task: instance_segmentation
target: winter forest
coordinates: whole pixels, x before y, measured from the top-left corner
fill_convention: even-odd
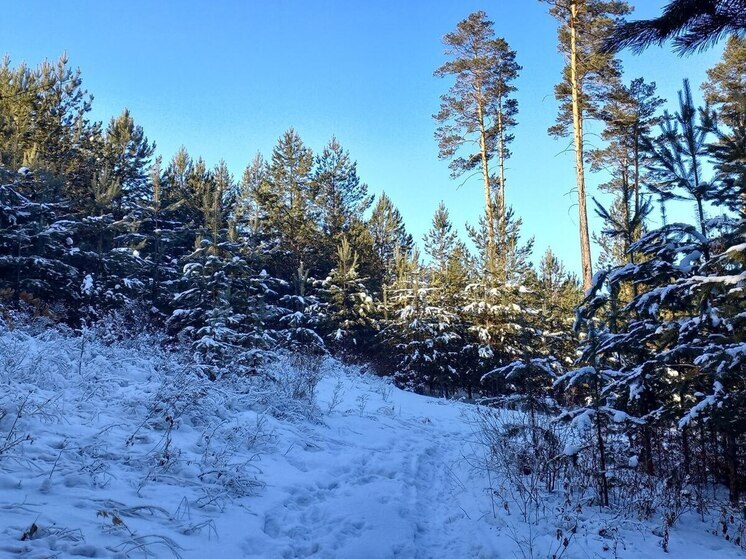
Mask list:
[[[445,202],[432,209],[431,227],[421,239],[410,234],[393,192],[373,195],[349,150],[333,135],[325,145],[307,145],[292,126],[234,177],[224,160],[212,166],[186,146],[162,158],[152,137],[126,109],[106,123],[90,119],[93,99],[74,60],[16,61],[9,52],[0,66],[0,548],[1,557],[512,557],[740,557],[746,553],[746,6],[744,0],[670,0],[654,20],[637,20],[625,0],[539,0],[557,25],[556,46],[565,63],[553,91],[559,109],[549,130],[523,130],[516,81],[525,69],[490,12],[475,11],[442,32],[442,65],[431,68],[443,88],[432,126],[438,157],[448,163],[454,185],[469,179],[481,209],[462,235]],[[535,241],[511,201],[511,174],[511,144],[521,134],[549,134],[573,153],[575,237],[566,241],[582,256],[577,274]],[[626,74],[618,53],[662,47],[688,59],[721,44],[722,56],[701,85],[683,77],[676,99],[659,97],[654,75]]]

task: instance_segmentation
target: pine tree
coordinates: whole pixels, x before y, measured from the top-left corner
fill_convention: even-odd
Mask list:
[[[604,380],[601,393],[609,414],[627,418],[630,425],[624,429],[647,474],[679,475],[678,468],[703,485],[711,475],[728,482],[732,502],[736,502],[740,495],[743,464],[739,457],[742,447],[744,393],[741,350],[744,338],[742,287],[744,283],[743,218],[735,211],[712,221],[705,219],[705,203],[709,201],[737,211],[739,203],[723,189],[713,188],[721,171],[716,161],[714,179],[708,179],[705,156],[718,152],[707,145],[707,135],[713,131],[713,112],[695,109],[687,83],[679,97],[679,112],[664,117],[661,136],[649,142],[654,187],[668,197],[695,201],[697,226],[675,222],[645,234],[630,246],[630,252],[641,258],[600,275],[581,312],[589,324],[600,323],[604,327],[587,341],[585,354],[604,366],[604,370],[594,369]],[[672,431],[680,453],[675,458],[659,451],[661,438],[670,439]],[[628,303],[621,304],[619,295],[625,287],[634,294]],[[720,137],[715,133],[715,146],[720,145]]]
[[[712,201],[717,204],[726,206],[730,211],[746,216],[746,77],[746,39],[731,35],[725,47],[722,61],[708,71],[708,81],[702,85],[705,95],[705,99],[710,108],[706,125],[715,138],[708,147],[716,172],[713,182],[713,186],[716,193]]]
[[[650,181],[646,169],[651,163],[649,148],[653,126],[661,120],[655,113],[663,101],[655,95],[655,83],[647,84],[641,77],[609,94],[599,113],[605,127],[601,136],[607,143],[606,147],[590,151],[588,156],[593,171],[607,171],[611,179],[600,185],[598,189],[611,193],[614,197],[609,206],[603,206],[594,198],[597,213],[604,219],[604,228],[599,236],[594,235],[594,239],[603,249],[598,262],[599,270],[625,263],[635,264],[638,256],[630,248],[646,229],[646,220],[651,210],[650,200],[642,193],[642,186]],[[627,301],[632,292],[627,289],[619,295]]]
[[[562,137],[572,134],[575,153],[576,183],[578,195],[579,229],[582,266],[583,288],[588,289],[593,278],[587,210],[587,191],[585,181],[585,120],[596,116],[600,99],[617,86],[621,72],[620,63],[612,55],[603,53],[601,49],[605,37],[609,35],[617,18],[631,12],[628,3],[618,0],[541,0],[551,4],[550,13],[560,24],[558,35],[560,52],[566,56],[567,62],[563,70],[563,79],[555,88],[555,96],[560,103],[556,125],[548,129],[551,135]]]
[[[505,223],[504,227],[499,229],[495,247],[499,260],[505,265],[498,279],[489,273],[488,250],[489,237],[488,228],[485,218],[480,218],[478,227],[466,226],[467,232],[476,249],[476,265],[484,281],[491,286],[497,286],[508,283],[522,283],[531,265],[529,260],[533,247],[533,238],[529,239],[523,246],[520,242],[520,230],[522,226],[521,218],[516,218],[512,208],[508,208],[504,219]]]
[[[404,387],[422,392],[436,393],[448,398],[459,385],[458,364],[462,337],[460,321],[456,313],[442,305],[443,298],[440,287],[428,285],[416,248],[411,255],[398,255],[396,278],[390,289],[390,306],[388,317],[383,320],[382,337],[394,356],[394,377],[397,383]]]
[[[722,56],[722,61],[707,71],[708,81],[702,84],[706,103],[718,113],[718,117],[726,126],[732,126],[740,124],[744,117],[744,105],[746,101],[746,37],[730,36],[727,41]]]
[[[535,301],[534,308],[540,311],[538,323],[543,335],[540,350],[559,359],[563,368],[567,369],[575,359],[575,348],[577,344],[577,340],[573,332],[573,320],[575,311],[582,299],[582,294],[578,280],[576,276],[567,272],[565,267],[551,249],[547,249],[539,265],[534,286],[531,279],[526,282],[535,293]]]
[[[75,200],[82,198],[81,191],[87,190],[92,180],[95,167],[101,154],[99,145],[100,127],[98,123],[90,123],[86,117],[91,108],[92,97],[83,89],[80,71],[69,68],[67,56],[62,55],[55,64],[46,60],[33,70],[22,63],[14,70],[10,65],[10,59],[6,56],[0,66],[0,163],[14,170],[22,166],[41,172],[46,172],[59,181],[55,189],[58,194],[63,193],[68,199]]]
[[[516,54],[504,39],[495,37],[493,25],[484,11],[477,11],[459,23],[456,31],[445,35],[446,54],[453,58],[434,72],[437,77],[455,76],[455,81],[448,93],[441,96],[441,110],[434,116],[440,125],[436,132],[441,158],[451,159],[450,167],[454,178],[477,168],[481,170],[484,192],[486,222],[488,227],[487,241],[490,270],[494,271],[496,264],[494,260],[496,239],[495,222],[502,226],[505,209],[505,160],[511,155],[507,147],[514,137],[509,131],[515,126],[518,109],[517,101],[512,95],[516,89],[513,83],[522,68],[515,62]],[[494,177],[490,170],[490,162],[496,155],[498,160],[498,176]],[[477,143],[480,151],[462,153],[472,143]],[[495,207],[499,215],[495,220]]]
[[[43,199],[47,196],[37,194],[47,189],[42,182],[30,175],[17,175],[13,173],[2,173],[0,190],[0,296],[4,301],[18,303],[23,300],[35,306],[37,312],[44,312],[47,308],[61,320],[69,319],[75,315],[74,309],[80,299],[80,288],[83,278],[72,262],[71,255],[78,250],[73,240],[77,235],[77,223],[69,207],[61,202],[40,202],[33,199],[38,196]]]
[[[437,280],[441,282],[447,271],[449,262],[458,242],[458,235],[453,229],[445,204],[441,201],[433,217],[431,229],[424,235],[423,240],[426,254],[430,257],[434,271],[437,276]]]
[[[629,252],[630,245],[639,238],[645,226],[646,203],[641,190],[642,184],[646,182],[645,165],[649,158],[644,146],[650,139],[652,128],[660,119],[655,114],[664,101],[655,95],[656,83],[646,83],[641,77],[632,81],[629,86],[622,86],[610,94],[601,108],[600,116],[605,126],[601,136],[607,143],[606,147],[589,151],[592,172],[604,170],[610,173],[611,179],[598,187],[602,190],[614,194],[615,200],[612,206],[604,211],[613,217],[615,237],[621,241],[620,251],[623,261],[634,262],[635,255]]]
[[[232,179],[224,162],[220,162],[212,172],[203,170],[204,164],[198,160],[187,180],[187,187],[200,193],[199,202],[200,215],[198,222],[201,226],[196,237],[194,250],[182,258],[183,274],[180,291],[174,298],[175,309],[167,321],[167,325],[171,332],[191,343],[196,361],[207,377],[215,379],[225,374],[230,358],[239,350],[242,338],[240,330],[246,316],[234,307],[237,292],[242,297],[241,288],[246,289],[241,283],[246,265],[238,255],[234,255],[235,247],[228,237],[229,233],[225,217],[228,213],[226,193],[231,189]],[[239,363],[233,363],[238,369]]]
[[[261,153],[257,153],[251,162],[245,169],[241,179],[236,197],[236,205],[234,218],[240,231],[256,237],[269,238],[267,231],[267,213],[261,203],[264,190],[268,189],[268,166]]]
[[[636,53],[654,44],[660,45],[668,39],[673,39],[676,51],[682,54],[705,48],[714,43],[724,35],[731,33],[735,36],[742,35],[746,29],[746,0],[672,0],[664,6],[662,15],[651,20],[636,21],[619,24],[612,35],[607,40],[603,48],[608,51],[615,51],[631,47]]]
[[[178,210],[181,202],[176,200],[166,205],[164,189],[165,178],[161,168],[161,160],[159,156],[151,168],[148,184],[150,191],[146,200],[134,211],[130,212],[127,221],[129,232],[121,237],[121,241],[132,247],[133,251],[148,262],[147,282],[150,287],[147,299],[152,315],[169,316],[171,311],[169,286],[179,277],[176,264],[180,250],[178,233],[182,226],[178,219]]]
[[[468,325],[467,342],[464,346],[462,363],[470,370],[469,377],[477,386],[487,373],[520,358],[524,351],[524,341],[520,339],[523,318],[522,313],[536,313],[530,307],[529,297],[530,291],[526,284],[530,279],[532,270],[530,260],[533,244],[532,238],[524,246],[520,241],[521,220],[515,220],[510,209],[506,213],[505,237],[500,236],[498,246],[505,261],[508,274],[503,281],[496,282],[487,269],[488,231],[482,217],[479,228],[467,226],[467,230],[477,250],[474,270],[464,291],[462,313],[464,322]],[[503,392],[505,388],[498,378],[490,378],[486,390],[493,394]]]
[[[454,230],[447,209],[442,201],[433,216],[431,228],[423,238],[425,252],[430,259],[430,263],[427,268],[428,282],[432,288],[438,290],[439,304],[451,309],[457,308],[459,296],[466,285],[466,265],[467,249]]]

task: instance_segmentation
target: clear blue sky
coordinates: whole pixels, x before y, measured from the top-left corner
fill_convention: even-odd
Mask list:
[[[318,152],[334,133],[358,162],[359,173],[375,194],[385,190],[401,210],[412,233],[420,240],[439,201],[443,199],[460,229],[466,221],[475,222],[483,208],[478,178],[457,189],[444,162],[438,161],[432,116],[448,83],[431,75],[444,59],[441,37],[471,12],[483,8],[512,47],[524,69],[518,81],[520,116],[508,172],[508,201],[524,221],[524,235],[535,235],[537,258],[550,245],[573,271],[579,270],[572,152],[561,153],[568,143],[549,138],[545,132],[557,113],[552,91],[564,63],[556,48],[556,24],[547,14],[547,5],[534,0],[455,1],[451,0],[326,0],[100,1],[24,0],[5,7],[0,48],[16,63],[23,60],[32,65],[67,51],[73,66],[81,67],[85,87],[95,96],[93,118],[106,121],[127,106],[167,161],[182,144],[212,165],[223,157],[237,178],[257,150],[267,155],[282,131],[294,126],[308,145]],[[683,59],[675,57],[668,48],[651,48],[640,56],[623,55],[627,79],[642,75],[658,83],[660,94],[673,101],[684,76],[697,88],[720,55],[721,47]],[[658,15],[666,0],[633,0],[637,19]],[[589,176],[592,194],[599,179]]]

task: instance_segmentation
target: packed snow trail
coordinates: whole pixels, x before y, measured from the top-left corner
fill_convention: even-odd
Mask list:
[[[385,395],[386,385],[379,380],[361,378],[346,387],[348,393],[338,413],[328,414],[324,427],[310,429],[284,452],[267,459],[268,494],[273,494],[274,502],[252,525],[250,531],[259,534],[246,539],[244,551],[251,557],[266,557],[269,549],[272,557],[426,558],[443,557],[496,557],[498,541],[489,524],[475,521],[486,514],[489,502],[486,498],[464,499],[469,469],[463,455],[470,434],[462,406],[398,391]],[[325,406],[333,387],[331,378],[321,385],[320,403]],[[380,393],[370,391],[375,382],[380,383]],[[286,479],[298,480],[288,486]]]
[[[268,371],[271,380],[231,378],[212,383],[189,370],[188,360],[157,350],[157,340],[139,339],[117,345],[86,340],[48,329],[31,335],[18,330],[0,332],[0,558],[69,559],[81,557],[219,559],[290,559],[306,557],[344,559],[483,559],[524,557],[530,540],[534,557],[547,557],[557,547],[553,500],[547,499],[547,517],[531,527],[514,511],[493,505],[489,492],[502,483],[479,468],[485,449],[475,442],[474,406],[400,391],[386,381],[329,359],[323,362],[315,402],[303,397],[304,377],[310,371],[289,358]],[[563,559],[611,557],[649,559],[665,557],[654,531],[661,521],[625,519],[585,505],[575,536]],[[671,550],[680,559],[729,559],[745,556],[738,547],[711,533],[717,520],[714,514],[704,523],[691,514],[679,520],[671,534]]]

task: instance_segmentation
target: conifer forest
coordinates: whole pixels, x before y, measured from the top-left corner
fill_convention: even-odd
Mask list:
[[[378,192],[357,170],[366,153],[352,153],[333,134],[325,145],[308,145],[290,122],[269,152],[257,152],[236,175],[224,160],[211,164],[185,146],[167,155],[157,150],[157,131],[145,130],[127,108],[107,122],[91,118],[94,101],[72,56],[22,62],[10,51],[0,65],[0,556],[5,557],[514,557],[737,557],[746,555],[746,2],[742,0],[669,0],[654,19],[636,20],[631,0],[534,0],[553,21],[564,68],[556,73],[554,122],[548,130],[525,130],[521,117],[538,109],[518,103],[522,56],[500,34],[506,23],[490,10],[467,13],[449,29],[440,29],[442,57],[432,71],[442,91],[432,121],[433,160],[441,159],[479,210],[463,230],[446,203],[420,209],[433,217],[425,235],[411,235],[394,191]],[[511,178],[511,147],[521,134],[552,136],[569,151],[574,183],[566,206],[578,228],[570,243],[581,267],[570,270],[549,247],[537,245],[510,193],[537,187]],[[663,99],[653,75],[629,75],[620,54],[661,48],[675,51],[682,61],[677,98]],[[723,54],[700,85],[686,78],[686,62],[717,46]]]

